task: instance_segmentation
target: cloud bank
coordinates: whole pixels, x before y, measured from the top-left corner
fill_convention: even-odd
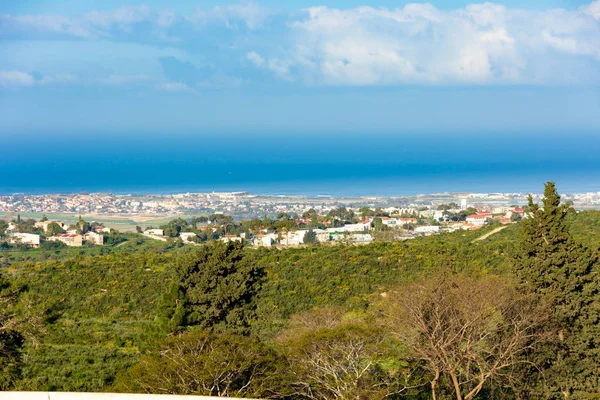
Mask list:
[[[411,4],[395,9],[368,7],[338,9],[321,6],[308,8],[291,13],[277,13],[253,3],[200,9],[189,15],[180,15],[171,10],[146,7],[125,7],[107,12],[91,11],[83,15],[71,17],[56,15],[0,15],[0,37],[9,40],[62,40],[130,42],[153,46],[169,45],[189,55],[206,59],[215,75],[231,76],[232,80],[247,81],[250,70],[261,71],[275,81],[302,83],[308,85],[363,86],[376,85],[556,85],[600,83],[600,0],[572,10],[556,9],[537,11],[510,8],[494,3],[471,4],[461,9],[441,10],[429,4]],[[135,73],[135,66],[129,66],[127,72],[113,71],[95,81],[114,85],[128,82],[147,83],[164,90],[181,91],[207,79],[193,64],[174,59],[161,59],[163,77],[149,77],[143,72]],[[35,86],[37,82],[30,72],[0,63],[0,86]]]

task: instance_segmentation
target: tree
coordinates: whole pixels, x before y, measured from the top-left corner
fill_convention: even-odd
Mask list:
[[[139,226],[136,226],[136,232],[140,234],[144,233],[143,232],[143,229]]]
[[[13,308],[17,299],[18,293],[2,275],[0,275],[0,390],[6,390],[11,389],[20,376],[21,370],[21,352],[25,339],[18,329],[20,323],[13,313]]]
[[[529,197],[530,217],[524,219],[520,225],[521,231],[515,268],[521,281],[521,290],[548,304],[552,310],[551,321],[554,332],[554,341],[538,348],[535,354],[538,363],[544,369],[543,378],[539,376],[538,384],[545,387],[544,396],[568,397],[596,393],[600,384],[600,284],[598,274],[598,259],[594,253],[573,240],[569,232],[567,220],[570,208],[568,204],[562,204],[554,183],[546,183],[541,207]]]
[[[512,213],[510,217],[510,221],[513,222],[517,222],[521,220],[522,219],[521,214],[517,213]]]
[[[316,233],[311,229],[309,229],[305,234],[303,240],[304,243],[307,244],[314,244],[318,243]]]
[[[431,396],[435,400],[441,391],[452,393],[457,400],[473,399],[492,382],[512,385],[519,376],[514,372],[516,366],[528,362],[526,356],[533,343],[542,334],[537,329],[542,323],[542,313],[524,297],[495,277],[477,279],[463,276],[442,277],[399,288],[388,295],[383,305],[385,322],[392,332],[407,345],[415,362],[421,363],[429,375]]]
[[[45,222],[49,220],[48,219],[46,215],[44,214],[41,219],[41,222]]]
[[[297,223],[293,220],[280,220],[275,222],[275,228],[277,232],[281,234],[285,234],[285,244],[287,245],[288,243],[289,233],[297,229],[298,228]]]
[[[186,323],[190,325],[197,325],[203,328],[216,328],[225,329],[238,333],[247,333],[250,321],[254,316],[255,306],[254,299],[260,288],[261,281],[265,273],[263,269],[254,264],[253,260],[245,250],[243,244],[236,242],[216,242],[200,247],[194,252],[181,256],[176,263],[176,283],[183,296],[186,309]]]
[[[90,224],[86,221],[85,221],[80,215],[77,223],[76,228],[76,229],[79,234],[85,234],[85,233],[90,231],[92,229],[91,228]]]
[[[372,210],[368,207],[363,207],[359,209],[359,212],[362,217],[368,217],[373,216],[375,215],[373,210]]]
[[[54,236],[56,235],[64,232],[62,228],[58,223],[54,222],[51,223],[47,225],[46,234],[48,236]]]
[[[310,208],[310,209],[306,211],[302,214],[302,218],[305,219],[316,219],[318,216],[318,214],[314,208]]]
[[[448,204],[442,204],[438,205],[437,210],[442,211],[447,211],[451,209],[458,209],[461,207],[456,203],[452,202]]]
[[[317,400],[338,399],[383,399],[395,393],[407,392],[412,376],[397,360],[399,345],[390,340],[383,330],[368,323],[360,318],[351,319],[344,321],[339,309],[334,308],[302,313],[292,317],[292,322],[287,331],[281,334],[277,342],[288,362],[294,390],[297,397]]]
[[[281,362],[277,355],[255,339],[227,334],[210,333],[205,331],[185,334],[170,338],[164,342],[160,351],[145,357],[136,365],[117,379],[116,389],[123,391],[135,391],[156,394],[164,394],[199,395],[225,397],[266,397],[278,388],[280,377],[278,372]]]

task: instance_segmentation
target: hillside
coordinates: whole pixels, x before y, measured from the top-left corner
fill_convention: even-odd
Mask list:
[[[69,248],[65,254],[44,255],[42,251],[31,252],[27,257],[15,257],[6,272],[23,291],[17,306],[21,313],[44,315],[44,328],[36,334],[40,343],[27,342],[24,358],[23,378],[16,387],[28,390],[101,391],[109,390],[117,374],[137,362],[142,355],[154,348],[165,333],[158,329],[155,322],[156,309],[172,278],[172,265],[179,255],[195,249],[141,242],[127,244],[103,254],[95,250],[74,255]],[[463,272],[473,275],[509,274],[518,225],[512,225],[484,240],[473,242],[494,227],[472,232],[458,232],[393,243],[378,243],[362,246],[320,246],[281,250],[247,250],[256,262],[266,269],[266,278],[258,298],[258,319],[252,327],[254,334],[267,342],[286,325],[290,316],[295,313],[335,305],[344,306],[348,311],[365,309],[373,295],[377,295],[398,284],[411,282],[422,276],[433,276],[442,271]],[[588,211],[573,217],[573,233],[595,249],[600,246],[600,212]]]

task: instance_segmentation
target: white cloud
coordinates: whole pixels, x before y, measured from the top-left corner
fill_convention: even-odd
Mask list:
[[[0,15],[0,30],[4,37],[12,35],[28,38],[46,37],[63,39],[68,36],[98,43],[133,41],[148,45],[169,43],[183,53],[208,59],[214,71],[232,73],[232,65],[217,65],[244,58],[258,68],[269,71],[279,79],[303,82],[310,85],[465,84],[540,84],[600,82],[600,0],[575,9],[523,10],[487,2],[453,10],[441,10],[430,4],[410,4],[398,9],[363,7],[340,9],[319,6],[296,12],[275,14],[253,2],[202,8],[191,15],[180,15],[171,10],[157,9],[148,6],[126,7],[101,12],[95,11],[72,17],[56,15]],[[152,69],[130,66],[121,73],[98,79],[96,83],[120,85],[144,82],[153,86],[162,79]],[[33,64],[0,64],[4,70],[28,70]],[[119,58],[135,65],[135,54]],[[209,53],[214,48],[223,49],[223,53],[216,57]],[[101,73],[120,69],[99,66]],[[58,83],[61,79],[45,77],[47,82]],[[231,30],[225,33],[217,27],[227,27]],[[155,77],[147,79],[135,71]]]
[[[583,6],[580,8],[581,12],[586,13],[593,16],[596,20],[600,20],[600,0],[596,0],[588,5]]]
[[[262,67],[265,65],[265,61],[263,57],[257,53],[253,51],[246,53],[246,58],[250,61],[257,67]]]
[[[78,83],[79,79],[75,76],[71,74],[58,74],[54,76],[43,76],[40,80],[36,81],[36,84],[43,85],[62,85]]]
[[[155,25],[161,29],[169,27],[175,21],[175,13],[169,10],[155,10],[143,5],[134,7],[122,7],[109,11],[91,11],[85,14],[70,17],[49,14],[33,15],[10,15],[6,14],[0,15],[0,25],[6,33],[14,31],[26,36],[35,32],[46,33],[89,39],[108,38],[118,33],[131,32],[137,24],[148,22]],[[164,36],[164,32],[158,32],[157,37]]]
[[[579,75],[582,83],[589,82],[590,75],[600,83],[600,0],[573,11],[562,10],[530,11],[509,8],[491,3],[473,4],[461,9],[448,11],[440,10],[429,4],[411,4],[399,9],[363,7],[341,10],[322,6],[306,9],[305,17],[292,23],[288,41],[269,51],[263,51],[264,62],[254,64],[258,67],[271,69],[277,76],[287,79],[300,78],[310,84],[343,85],[424,84],[470,84],[505,83],[550,84],[565,81],[572,82],[573,75]],[[551,71],[547,64],[548,60],[560,61],[561,65],[570,65],[574,68],[585,68],[579,73],[571,71],[563,76],[560,70]],[[582,67],[574,55],[589,57],[593,67]]]
[[[152,78],[146,75],[141,74],[133,75],[126,75],[110,74],[108,76],[96,79],[96,82],[102,84],[113,86],[120,86],[132,84],[146,83],[152,81]]]
[[[244,25],[249,29],[254,29],[259,28],[272,13],[269,9],[262,7],[255,3],[247,3],[245,4],[223,5],[216,6],[210,9],[200,8],[192,15],[187,17],[187,20],[196,24],[200,24],[204,25],[216,21],[224,23],[226,27],[234,29],[240,28],[240,23]]]
[[[34,77],[30,74],[24,72],[18,71],[0,71],[0,87],[21,86],[32,86],[36,83]]]
[[[168,82],[157,85],[157,88],[161,90],[166,92],[177,93],[193,93],[197,92],[194,89],[183,83],[177,82]]]

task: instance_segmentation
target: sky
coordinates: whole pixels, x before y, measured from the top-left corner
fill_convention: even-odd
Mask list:
[[[57,132],[74,134],[110,132],[138,136],[152,132],[243,133],[294,133],[385,132],[393,134],[423,131],[448,132],[557,131],[600,132],[600,0],[594,2],[574,0],[516,0],[479,3],[449,0],[420,3],[385,0],[280,1],[268,0],[254,2],[126,0],[32,0],[0,2],[0,136],[38,136]]]

